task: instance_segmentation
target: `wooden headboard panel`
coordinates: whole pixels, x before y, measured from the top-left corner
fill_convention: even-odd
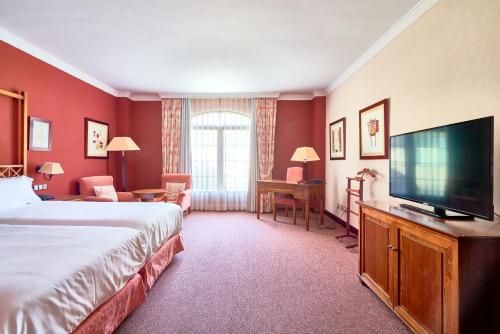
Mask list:
[[[19,109],[20,115],[18,124],[21,136],[17,150],[18,150],[18,161],[8,165],[0,165],[0,178],[19,176],[27,174],[27,155],[28,135],[27,131],[28,127],[28,107],[27,92],[21,92],[20,94],[0,89],[0,97],[4,96],[16,99],[21,104]]]

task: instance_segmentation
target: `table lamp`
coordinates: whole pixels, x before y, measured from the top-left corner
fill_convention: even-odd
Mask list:
[[[43,175],[44,179],[49,180],[51,180],[52,176],[58,174],[63,174],[64,172],[60,163],[54,162],[45,162],[44,164],[40,166],[36,166],[36,172],[44,174]]]
[[[303,178],[306,182],[308,180],[307,171],[308,162],[311,161],[319,161],[320,159],[316,152],[315,152],[314,148],[310,147],[300,147],[295,150],[295,151],[291,159],[291,161],[296,161],[303,162]]]
[[[125,155],[125,151],[135,151],[140,149],[133,140],[129,137],[114,137],[111,141],[106,147],[106,151],[122,151],[121,158],[121,165],[122,175],[121,179],[122,187],[122,191],[126,191],[126,178]]]

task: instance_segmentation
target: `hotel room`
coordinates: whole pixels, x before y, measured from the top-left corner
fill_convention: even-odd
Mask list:
[[[202,1],[198,0],[96,1],[0,1],[0,333],[461,333],[500,333],[500,69],[500,0],[344,0]]]

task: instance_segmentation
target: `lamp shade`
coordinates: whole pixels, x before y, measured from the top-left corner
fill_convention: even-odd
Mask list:
[[[114,137],[111,141],[106,147],[106,151],[129,151],[140,150],[140,149],[133,140],[129,137]]]
[[[291,159],[291,161],[299,161],[301,162],[316,161],[320,160],[320,158],[312,147],[300,147],[295,150],[295,151]]]
[[[60,163],[54,162],[45,162],[39,170],[40,173],[51,175],[59,174],[63,174],[64,172]]]

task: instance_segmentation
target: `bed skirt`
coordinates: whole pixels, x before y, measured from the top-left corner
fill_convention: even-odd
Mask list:
[[[184,250],[181,234],[176,234],[166,241],[166,243],[146,262],[144,266],[139,272],[143,280],[144,284],[149,291],[156,280],[164,270],[170,263],[175,255],[180,252]]]
[[[146,288],[142,278],[138,273],[135,276],[131,278],[123,288],[109,300],[103,304],[93,312],[74,330],[73,334],[108,334],[113,332],[123,321],[127,316],[131,313],[141,304],[145,301],[146,293]]]

